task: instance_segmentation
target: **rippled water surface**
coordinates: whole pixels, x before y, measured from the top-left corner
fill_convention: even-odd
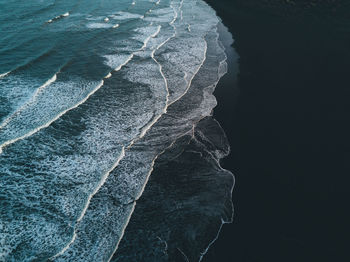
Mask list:
[[[199,260],[223,223],[230,221],[232,215],[231,190],[233,183],[232,174],[221,169],[218,161],[228,153],[228,144],[219,124],[210,117],[217,102],[212,94],[219,79],[227,71],[225,50],[219,40],[218,26],[221,22],[213,10],[201,0],[166,0],[40,1],[0,1],[0,261],[174,261],[179,252],[184,258]],[[150,212],[143,212],[156,198],[151,192],[145,195],[135,209],[137,201],[147,189],[146,185],[153,171],[156,182],[160,171],[174,177],[168,188],[162,182],[158,188],[150,179],[149,187],[152,193],[156,186],[160,196],[157,203],[164,207]],[[188,186],[197,183],[198,189],[188,194],[183,183],[184,173],[174,166],[179,164],[187,170]],[[155,217],[167,217],[171,212],[185,219],[157,225]],[[218,192],[207,186],[211,180],[220,185]],[[140,220],[151,221],[148,229],[142,228]],[[164,250],[164,242],[167,246],[165,256],[153,256]],[[207,217],[196,227],[192,220]],[[143,229],[149,237],[142,240],[140,233]],[[128,243],[136,243],[137,238],[140,244],[130,248]],[[184,223],[188,226],[182,233],[178,233]],[[184,248],[181,239],[187,239],[188,243]],[[174,164],[173,170],[165,167]],[[130,221],[130,231],[126,229]],[[136,209],[135,220],[132,215]]]

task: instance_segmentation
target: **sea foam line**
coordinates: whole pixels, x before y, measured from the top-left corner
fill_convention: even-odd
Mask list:
[[[204,56],[202,61],[196,70],[193,75],[188,82],[186,79],[186,78],[188,74],[185,71],[184,78],[185,80],[188,84],[186,89],[184,93],[173,101],[171,102],[170,102],[169,106],[171,105],[180,99],[185,95],[186,95],[191,86],[193,80],[195,76],[196,76],[203,65],[206,59],[207,48],[207,43],[204,38],[205,45],[204,52]]]
[[[230,218],[228,221],[224,221],[222,217],[221,220],[221,224],[218,230],[217,234],[213,240],[209,243],[207,247],[201,254],[199,261],[200,262],[208,251],[211,246],[215,243],[219,236],[222,230],[222,228],[224,224],[232,223],[233,222],[234,214],[234,208],[232,204],[232,206],[233,210]],[[217,159],[216,156],[215,158],[211,152],[207,151],[212,158],[216,163],[220,170],[228,172],[231,174],[233,181],[232,188],[231,186],[230,193],[231,198],[235,184],[235,177],[233,173],[229,171],[224,169],[220,164],[220,159],[226,156],[227,155],[223,155],[221,158]],[[221,78],[221,77],[227,73],[227,69],[224,73],[220,73],[220,68],[221,70],[223,64],[227,63],[227,56],[225,52],[224,55],[225,53],[224,59],[219,63],[218,72],[218,79],[214,84],[214,90]],[[197,122],[197,123],[193,125],[193,133],[192,137],[196,140],[194,133],[195,127],[200,121]],[[218,33],[216,39],[216,41],[219,41],[219,33]],[[222,47],[221,46],[221,50],[224,52],[226,48]],[[220,127],[221,129],[221,125],[214,119]],[[217,28],[216,26],[216,31],[218,32],[218,26]],[[229,150],[230,152],[230,147]]]
[[[173,37],[175,36],[175,34],[166,40],[157,47],[151,54],[152,59],[159,65],[159,69],[162,76],[165,82],[165,86],[167,90],[167,94],[166,97],[167,101],[162,113],[153,119],[149,124],[144,127],[139,136],[131,141],[129,145],[126,149],[130,149],[135,142],[137,140],[143,137],[147,132],[159,119],[163,113],[166,113],[167,105],[168,103],[169,91],[166,78],[162,71],[162,67],[160,63],[155,59],[154,54],[156,51]],[[178,140],[176,138],[172,143],[154,158],[151,164],[151,167],[146,177],[146,181],[143,185],[141,190],[134,201],[133,200],[134,204],[127,221],[123,228],[122,233],[114,250],[108,261],[110,261],[118,248],[120,242],[125,232],[125,230],[130,220],[136,205],[136,201],[140,198],[144,191],[150,176],[153,171],[155,162],[159,155],[163,153],[169,148]],[[112,167],[103,177],[99,184],[94,191],[90,196],[81,214],[76,222],[76,224],[80,222],[83,218],[90,204],[92,197],[96,194],[106,181],[108,178],[110,173],[119,165],[120,161],[124,158],[125,154],[125,149],[123,146],[122,153],[116,162]],[[75,241],[77,236],[75,227],[72,239],[62,250],[51,258],[55,258],[58,256],[63,254],[71,245]],[[160,32],[162,26],[158,26],[157,31],[147,38],[144,42],[144,44],[139,51],[141,51],[145,49],[150,39],[156,37]],[[134,56],[132,53],[129,58],[124,64],[118,67],[115,71],[120,70],[122,66],[128,63]],[[111,73],[109,73],[105,78],[111,77]],[[174,23],[176,19],[172,21],[172,25]],[[177,18],[177,12],[175,12],[176,16]]]
[[[85,205],[80,215],[75,223],[74,230],[72,238],[62,250],[58,253],[51,257],[50,256],[50,260],[55,258],[63,254],[73,244],[77,237],[76,229],[76,225],[82,220],[85,215],[88,208],[93,197],[100,189],[104,185],[110,174],[119,164],[121,160],[125,157],[125,147],[123,147],[120,155],[117,160],[114,164],[107,172],[102,178],[99,184],[94,190],[87,200]],[[147,125],[147,129],[142,131],[139,137],[132,140],[126,149],[129,149],[136,139],[143,136],[159,118],[161,115],[159,117],[152,121]],[[144,44],[139,51],[143,51],[152,37],[156,37],[160,32],[161,26],[158,26],[157,31],[154,33],[144,41]],[[131,60],[135,56],[132,53],[125,62],[115,69],[115,71],[118,71]],[[135,208],[136,202],[135,202],[131,213],[128,218],[127,225]],[[112,76],[109,72],[105,78],[109,78]],[[122,236],[124,235],[125,227],[124,227],[122,232]],[[115,251],[113,253],[108,261],[112,258]],[[120,240],[119,240],[117,245],[116,250],[119,244]],[[155,165],[153,161],[152,166]],[[153,51],[152,54],[153,55],[155,51]]]
[[[28,137],[36,133],[42,129],[47,127],[51,125],[51,124],[62,116],[66,113],[82,104],[92,95],[103,86],[104,82],[105,81],[101,80],[100,84],[95,87],[85,98],[72,107],[69,108],[63,111],[57,115],[52,119],[43,125],[40,126],[30,131],[22,136],[9,140],[0,145],[0,155],[3,151],[4,147],[5,147],[18,141]]]
[[[186,135],[190,132],[192,137],[195,139],[194,136],[194,131],[196,124],[206,117],[207,116],[202,116],[199,120],[194,123],[193,122],[192,128],[188,131],[186,131],[174,139],[168,147],[167,147],[156,156],[153,160],[151,164],[151,167],[146,177],[146,180],[142,187],[141,191],[139,192],[134,201],[133,201],[135,205],[134,204],[133,211],[134,211],[136,205],[136,201],[141,197],[149,180],[150,176],[154,169],[155,162],[158,158],[161,155],[175,144],[178,139]],[[222,223],[218,232],[215,238],[209,244],[205,251],[201,253],[200,262],[207,251],[208,251],[210,247],[217,239],[220,233],[223,224],[232,222],[233,217],[233,213],[230,220],[230,221],[227,222],[222,219]],[[125,225],[124,225],[122,233],[115,248],[113,253],[108,261],[108,262],[112,259],[114,255],[117,250],[121,240],[123,237],[126,229],[130,221],[133,212],[131,212]],[[198,72],[204,63],[206,59],[206,54],[202,63],[199,68],[191,79],[190,84],[190,86],[194,77]],[[189,261],[187,256],[186,255],[183,251],[179,249],[179,251],[183,254],[185,259],[186,257],[187,261]],[[226,61],[227,57],[226,54],[224,60],[220,62],[220,64]],[[220,79],[220,76],[219,79],[216,81],[214,86],[218,86],[217,85]],[[220,165],[219,161],[216,161],[221,169],[224,170]],[[207,51],[207,44],[205,40],[206,46],[205,51],[205,55]],[[179,99],[187,93],[186,91]],[[233,187],[231,189],[231,194],[232,196]],[[131,145],[126,149],[128,150],[132,145]],[[234,178],[233,173],[229,172],[232,174],[234,180]],[[178,101],[178,99],[175,101],[174,102]]]
[[[189,82],[188,83],[187,87],[184,93],[179,97],[170,103],[169,106],[171,105],[183,97],[188,91],[194,78],[197,74],[203,65],[206,59],[207,47],[208,49],[207,43],[205,39],[206,36],[209,31],[209,29],[205,35],[204,35],[203,39],[205,44],[204,53],[203,59],[201,63],[197,69],[194,73]],[[185,71],[184,78],[187,83],[186,76],[187,78],[187,73]],[[182,0],[180,6],[182,6],[184,2],[184,0]],[[189,24],[189,28],[190,29],[190,26]],[[189,30],[189,32],[191,31]]]
[[[126,227],[128,226],[126,226],[122,228],[122,230],[119,240],[117,242],[116,246],[112,252],[110,257],[108,258],[107,262],[110,262],[118,248],[121,240],[123,237],[125,233]],[[134,212],[136,205],[136,201],[134,201],[133,204],[132,208],[126,222],[126,225],[128,225],[131,219],[132,215]]]
[[[151,167],[147,175],[145,183],[143,185],[141,190],[135,198],[134,203],[133,209],[129,216],[127,221],[123,228],[122,233],[114,250],[114,251],[108,261],[109,262],[113,257],[118,248],[119,244],[125,233],[125,231],[129,223],[134,210],[136,205],[136,201],[141,197],[149,180],[150,176],[154,169],[155,162],[159,156],[163,154],[163,153],[174,145],[178,139],[186,135],[187,135],[189,131],[194,139],[194,130],[196,123],[200,122],[200,121],[207,116],[203,116],[197,121],[193,124],[191,129],[185,132],[174,139],[171,144],[158,154],[153,160],[151,164]],[[205,41],[205,54],[203,60],[201,64],[191,79],[188,87],[185,93],[177,99],[171,103],[171,104],[177,101],[187,93],[192,83],[192,81],[199,71],[203,65],[206,59],[207,46],[207,42]],[[219,230],[217,235],[214,240],[212,240],[206,250],[201,254],[200,261],[201,261],[203,257],[210,247],[217,239],[220,233],[222,227],[224,223],[229,223],[230,221],[227,222],[222,219],[222,223]],[[185,259],[189,261],[187,256],[183,251],[179,249],[179,251],[183,254]],[[227,57],[226,55],[223,62],[221,60],[220,64],[226,61]],[[216,161],[221,169],[224,170],[220,165],[218,161]],[[215,87],[220,79],[220,78],[215,82]],[[127,149],[128,151],[132,145],[131,143]],[[231,215],[231,222],[233,218],[233,214]],[[231,194],[232,196],[233,187],[231,189]],[[147,132],[151,127],[145,131]],[[234,178],[233,174],[230,172],[233,177]],[[155,51],[151,53],[154,54]],[[160,115],[158,119],[162,116]],[[204,35],[204,41],[205,37]]]
[[[179,138],[187,134],[189,132],[185,132],[185,133],[177,137],[172,141],[168,147],[167,147],[156,156],[154,158],[151,163],[151,167],[147,174],[145,182],[142,187],[140,191],[133,202],[134,204],[132,211],[129,216],[122,230],[122,233],[113,252],[108,260],[108,262],[112,259],[117,250],[122,239],[125,233],[125,231],[130,221],[136,205],[136,201],[141,197],[143,193],[151,175],[154,169],[155,162],[159,156],[163,154],[167,150],[173,146]],[[162,43],[152,52],[151,56],[154,61],[159,65],[160,72],[164,79],[167,91],[166,101],[167,101],[166,105],[162,113],[167,113],[168,103],[169,93],[168,84],[167,80],[162,70],[161,64],[155,59],[154,55],[156,51],[160,48],[172,38],[176,36],[176,27],[173,26],[174,30],[175,31],[173,35]],[[142,132],[139,138],[134,140],[127,148],[128,151],[137,140],[143,137],[159,119],[164,114],[160,114],[148,125],[145,128]],[[173,7],[175,20],[173,20],[168,24],[173,25],[176,20],[177,16],[177,11]]]
[[[117,250],[120,242],[130,221],[132,215],[136,205],[136,201],[141,197],[149,180],[151,173],[153,172],[156,159],[168,149],[172,147],[176,143],[177,139],[187,134],[188,131],[180,135],[172,141],[172,143],[162,151],[152,160],[151,167],[146,177],[146,180],[142,187],[140,191],[133,202],[134,204],[127,221],[123,228],[122,233],[113,252],[108,261],[109,262],[113,258],[114,254]],[[154,118],[149,124],[145,126],[140,135],[132,141],[126,149],[126,150],[130,149],[135,142],[144,136],[159,119],[166,111],[168,106],[167,104],[163,109],[163,113]],[[159,70],[163,77],[166,84],[167,92],[167,100],[169,96],[167,81],[165,76],[162,71],[162,67],[160,63],[155,59],[154,54],[156,50],[157,50],[167,42],[174,36],[172,36],[159,45],[151,54],[152,59],[159,65]],[[158,26],[157,31],[145,40],[144,44],[141,50],[144,50],[148,43],[152,37],[156,37],[160,32],[161,26]],[[198,72],[204,63],[206,56],[205,56],[203,61],[189,83],[190,86],[194,77]],[[85,211],[81,216],[77,222],[78,222],[83,218],[91,200],[91,197]],[[101,185],[97,190],[95,195],[101,187],[106,181],[109,175],[108,174]],[[173,24],[176,20],[177,16],[177,12],[175,10],[176,18],[169,24]],[[69,245],[75,241],[76,237],[76,231],[75,233],[75,237],[73,237],[72,241]],[[120,159],[115,167],[111,171],[119,165]],[[189,87],[188,87],[186,91],[179,99],[188,91]],[[205,53],[207,52],[207,46],[206,44]],[[67,247],[65,250],[69,249]],[[192,132],[192,129],[189,131]]]
[[[57,80],[57,74],[60,72],[57,72],[48,80],[41,86],[38,88],[36,90],[30,99],[9,116],[0,124],[0,129],[7,125],[10,121],[10,120],[21,112],[27,107],[34,102],[39,93],[48,86]]]
[[[138,138],[134,139],[130,145],[128,147],[129,150],[135,142],[139,139],[143,137],[159,119],[163,114],[167,112],[168,103],[169,95],[168,83],[166,78],[162,70],[162,67],[160,63],[155,59],[154,54],[156,51],[157,50],[169,40],[169,38],[162,43],[155,49],[152,51],[151,56],[151,57],[159,67],[160,74],[161,74],[165,84],[166,93],[166,97],[165,106],[160,114],[153,118],[153,120],[149,122],[146,126],[143,127],[140,134]],[[152,35],[152,37],[156,37],[160,31],[161,27],[162,26],[158,26],[158,29],[156,33]]]
[[[99,190],[104,184],[108,178],[110,173],[118,166],[120,161],[124,158],[125,154],[125,147],[122,147],[122,150],[117,160],[113,165],[102,177],[99,183],[92,193],[89,196],[81,213],[77,220],[75,221],[75,225],[79,223],[81,221],[85,214],[90,204],[91,200],[93,197]],[[74,230],[72,238],[62,250],[53,256],[49,258],[49,260],[54,259],[59,256],[63,254],[74,242],[76,239],[77,235],[76,230],[76,226],[74,226]]]
[[[57,120],[65,114],[75,108],[76,108],[88,100],[90,96],[91,96],[101,88],[104,84],[104,80],[101,80],[99,84],[90,92],[88,93],[86,97],[73,106],[61,112],[55,117],[44,124],[30,131],[22,136],[9,140],[0,145],[0,154],[2,153],[4,148],[9,145],[14,143],[20,140],[22,140],[28,137],[49,126],[55,121]],[[118,71],[124,66],[132,59],[134,55],[132,53],[127,60],[122,64],[115,69],[114,71]],[[109,78],[110,77],[109,72],[103,79]]]
[[[154,55],[157,50],[158,50],[171,39],[175,37],[176,35],[176,27],[173,25],[177,18],[177,13],[174,7],[171,5],[172,8],[174,12],[174,18],[169,24],[172,26],[174,30],[174,34],[159,45],[155,48],[151,54],[151,58],[156,62],[159,67],[159,70],[164,80],[167,93],[166,98],[166,105],[163,109],[163,112],[156,117],[143,128],[139,137],[133,141],[132,142],[126,149],[130,149],[137,140],[143,137],[147,132],[159,119],[162,115],[163,114],[167,112],[167,109],[169,105],[169,98],[170,94],[168,86],[168,82],[164,74],[162,69],[162,65],[156,60]],[[152,37],[156,37],[159,33],[161,29],[161,28],[160,24],[157,31],[152,35]],[[146,41],[146,46],[148,42],[151,38],[148,38]]]
[[[51,23],[61,18],[67,17],[71,14],[68,12],[65,13],[55,17],[54,18],[47,21],[46,23]]]
[[[132,202],[134,205],[132,211],[129,215],[127,220],[122,230],[122,232],[121,236],[118,241],[114,250],[108,261],[109,262],[113,257],[119,246],[120,242],[122,239],[125,233],[125,231],[130,221],[132,216],[135,209],[136,203],[140,198],[142,196],[150,177],[154,169],[155,162],[158,158],[161,155],[175,144],[178,139],[184,136],[188,133],[188,131],[184,133],[175,138],[170,144],[169,146],[168,146],[157,155],[154,157],[151,163],[151,167],[146,176],[146,178],[145,182],[142,187],[140,191]]]
[[[12,72],[10,71],[8,72],[7,72],[0,74],[0,79],[10,74]]]

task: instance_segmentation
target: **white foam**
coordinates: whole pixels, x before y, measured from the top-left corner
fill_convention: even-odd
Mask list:
[[[85,102],[92,95],[97,91],[103,86],[104,82],[102,79],[96,87],[91,90],[84,98],[72,106],[60,112],[54,117],[43,124],[38,126],[35,128],[22,135],[8,140],[0,144],[0,154],[2,153],[3,149],[7,146],[20,140],[22,140],[36,133],[42,129],[47,127],[62,116],[71,110],[79,106]],[[25,109],[34,104],[37,99],[38,95],[47,87],[51,84],[56,81],[57,77],[56,73],[52,78],[47,81],[35,94],[33,100],[29,103],[23,106],[21,110],[14,114],[10,119],[6,121],[6,123],[1,125],[2,128],[9,124],[13,118],[20,114]],[[119,59],[117,64],[111,64],[115,67],[114,71],[118,71],[124,66],[130,62],[134,55],[135,54],[130,54],[132,55],[123,56],[124,60],[123,62]],[[110,75],[107,75],[107,79],[108,77]],[[60,95],[65,95],[64,93]]]
[[[6,72],[1,74],[0,75],[0,79],[6,76],[12,72]]]
[[[161,115],[161,114],[165,113],[167,103],[165,102],[163,109],[159,113],[159,115],[155,116],[142,130],[139,135],[136,139],[138,139],[143,136],[144,136],[147,131],[148,130],[149,130],[152,125],[157,122],[157,121]],[[161,66],[157,61],[154,56],[154,55],[156,49],[151,52],[151,56],[152,58],[158,66],[158,69],[163,79],[165,84],[166,94],[166,99],[169,95],[167,89],[166,79],[163,73],[162,74]],[[153,33],[145,40],[145,44],[144,45],[141,49],[145,49],[147,47],[147,43],[151,40],[150,39],[154,38],[159,34],[161,30],[161,26],[157,26],[159,27],[156,27]],[[68,248],[76,239],[76,235],[72,239],[72,240],[64,250],[57,255],[62,255]],[[112,55],[107,58],[109,61],[109,65],[113,64],[113,61],[116,57]],[[134,81],[139,81],[146,80],[145,78],[138,74],[138,80],[136,79],[132,80]],[[127,224],[126,222],[123,228],[121,236],[122,235],[123,235]],[[130,143],[128,147],[129,149],[133,143],[134,143],[135,139],[130,142]],[[133,55],[130,55],[129,57],[130,61],[132,59]],[[82,215],[78,220],[79,221],[84,218],[83,217]],[[131,216],[133,210],[132,210],[128,219],[129,220]],[[113,170],[119,163],[119,160],[116,166],[113,166]],[[120,239],[123,237],[120,237],[118,241],[118,246]],[[86,212],[86,209],[83,213],[83,216]],[[159,45],[163,45],[162,41]],[[154,77],[151,81],[155,81]],[[149,175],[148,176],[150,175],[151,171],[149,171]],[[104,185],[105,181],[104,179],[103,183]],[[109,176],[106,176],[106,180],[107,178]],[[140,72],[140,70],[137,71]],[[115,249],[116,250],[117,246]],[[112,255],[110,258],[111,259]]]
[[[110,28],[113,27],[111,24],[105,23],[90,23],[86,25],[87,28],[94,29]]]
[[[62,18],[67,17],[71,14],[68,12],[65,13],[55,17],[54,18],[47,21],[47,23],[51,23]]]
[[[124,11],[120,11],[119,13],[118,11],[116,15],[112,15],[110,16],[114,19],[121,20],[132,19],[136,19],[140,18],[140,15],[135,13],[126,12]]]
[[[0,125],[0,129],[7,125],[14,117],[15,116],[22,111],[27,107],[34,102],[40,92],[52,83],[56,81],[57,79],[57,74],[60,72],[58,72],[55,74],[41,86],[37,89],[36,90],[28,102],[27,102],[19,108],[2,122]],[[1,150],[1,146],[0,148]]]
[[[87,155],[92,151],[91,147],[92,148],[96,147],[107,148],[113,152],[113,147],[109,148],[107,147],[111,145],[104,143],[105,136],[113,136],[114,139],[120,141],[124,133],[120,132],[121,136],[116,131],[116,127],[123,125],[131,125],[127,128],[123,129],[123,131],[127,130],[131,130],[133,139],[130,144],[127,150],[131,149],[137,139],[144,137],[150,131],[152,126],[158,121],[161,115],[167,111],[167,107],[169,103],[169,92],[168,81],[166,76],[164,72],[164,68],[157,56],[156,51],[170,41],[170,39],[176,36],[176,29],[179,20],[176,20],[177,17],[180,17],[178,7],[173,6],[175,19],[171,21],[174,32],[167,30],[172,28],[168,25],[162,24],[163,27],[156,22],[165,22],[165,20],[159,20],[154,23],[156,26],[152,27],[151,30],[145,30],[145,31],[140,40],[143,44],[141,48],[135,53],[131,53],[122,57],[116,55],[111,52],[106,57],[106,62],[111,70],[115,70],[118,71],[131,60],[135,56],[139,59],[135,65],[132,65],[120,75],[131,81],[135,80],[134,85],[135,88],[140,86],[147,85],[145,91],[149,92],[151,89],[151,94],[156,97],[157,105],[152,104],[154,111],[150,110],[150,112],[145,112],[140,111],[142,115],[142,120],[147,119],[147,123],[143,125],[142,124],[143,128],[138,129],[130,124],[125,124],[125,118],[118,119],[118,123],[114,125],[110,124],[116,121],[113,117],[113,113],[116,113],[120,107],[111,107],[110,111],[104,107],[103,112],[99,112],[100,107],[96,106],[98,104],[91,106],[86,106],[87,110],[91,110],[91,115],[94,115],[95,118],[87,120],[85,116],[84,120],[84,124],[88,124],[87,130],[78,141],[81,142],[83,141],[86,147],[82,152]],[[118,157],[117,162],[119,163],[114,163],[107,172],[102,175],[101,179],[97,181],[99,183],[89,183],[94,186],[91,190],[91,185],[86,192],[90,192],[87,202],[83,205],[74,208],[78,209],[79,207],[83,208],[77,217],[77,221],[73,221],[72,224],[75,227],[73,236],[69,240],[68,242],[63,242],[67,245],[57,254],[54,256],[57,256],[64,253],[69,254],[65,252],[76,242],[79,237],[77,234],[77,229],[80,230],[82,229],[77,227],[84,223],[84,218],[88,217],[89,207],[94,200],[98,201],[98,197],[94,197],[97,193],[103,191],[102,189],[106,187],[108,183],[107,179],[109,179],[112,168],[119,166],[120,159]],[[153,156],[146,156],[148,157],[140,160],[147,162],[142,169],[142,174],[141,174],[143,181],[137,188],[138,191],[136,195],[138,199],[141,195],[147,182],[154,165],[155,157]],[[124,228],[120,237],[119,235],[106,236],[105,240],[113,240],[117,239],[119,243],[123,236],[124,232],[132,213],[134,206],[135,202],[129,215],[127,220],[124,220],[125,215],[127,211],[124,211],[124,217],[117,212],[113,213],[113,208],[116,208],[112,205],[108,207],[108,203],[101,203],[103,207],[107,207],[106,211],[110,211],[112,214],[116,214],[119,219],[118,223]],[[77,165],[77,169],[79,166],[79,170],[86,168],[84,165],[92,165],[93,161],[88,162],[88,158],[82,160],[80,157],[78,152],[74,152],[77,154],[73,155],[71,161]],[[94,93],[105,84],[103,80],[100,82],[98,82],[97,89],[88,94],[84,101],[80,100],[80,102],[71,107],[67,111],[63,112],[59,116],[48,123],[44,126],[49,126],[51,123],[70,110],[78,106],[83,103]],[[46,146],[39,143],[35,147],[33,142],[37,142],[36,137],[35,138],[28,140],[28,147],[26,143],[22,143],[26,145],[22,149],[28,149],[30,145],[36,148]],[[138,99],[132,100],[136,97],[132,97],[128,102],[128,104],[133,104],[133,102],[138,101],[136,105],[145,111],[146,110],[142,103]],[[194,69],[189,69],[189,74],[186,70],[184,78],[187,81],[193,76]],[[56,142],[52,145],[49,144],[46,150],[55,150],[60,147],[57,146],[57,141],[53,141]],[[181,29],[179,25],[179,37],[181,37],[180,35],[185,33],[186,27],[184,22]],[[64,175],[66,170],[63,168],[58,170],[60,175]],[[110,78],[114,73],[109,72],[103,79]],[[124,115],[129,119],[134,112],[130,113],[129,109],[127,114]],[[135,185],[131,184],[126,184],[129,182],[125,180],[126,187],[132,188]],[[103,246],[99,244],[101,248],[111,248],[106,246],[110,243],[103,243]],[[109,251],[113,251],[113,254],[118,247],[118,243],[117,246],[113,246]],[[66,146],[68,141],[62,141],[62,146]],[[55,160],[57,167],[60,167],[60,162]],[[106,157],[106,154],[100,154],[102,159]],[[99,215],[109,215],[109,213],[107,212],[106,213],[96,214]],[[135,126],[140,126],[137,118]],[[72,139],[72,144],[79,146],[79,143],[75,143]],[[71,162],[66,163],[67,168],[69,168]],[[91,229],[90,225],[86,225],[86,229]],[[123,146],[123,153],[119,156],[126,154]],[[164,92],[166,95],[166,100],[164,103]],[[135,139],[134,133],[138,132],[138,133]],[[134,163],[135,165],[135,160],[134,162],[130,162],[132,167]],[[93,251],[87,248],[88,253]],[[88,258],[86,257],[81,261],[88,260]],[[92,173],[93,169],[86,172]],[[156,77],[150,74],[152,71]],[[40,126],[38,130],[42,129],[44,127]],[[2,150],[3,146],[4,145],[0,146],[0,150]],[[142,52],[142,56],[137,52]],[[110,83],[110,81],[106,81],[106,84]],[[156,13],[155,9],[152,16]],[[183,40],[178,39],[179,43]],[[98,156],[94,155],[91,159]],[[96,216],[97,220],[101,217]],[[95,152],[106,152],[104,151],[97,151]],[[93,166],[98,166],[98,164],[94,164]],[[128,168],[124,171],[130,171]],[[73,177],[75,176],[72,176],[72,179],[78,179]],[[43,137],[48,134],[44,133]],[[52,167],[49,162],[48,166]],[[80,234],[85,232],[79,231]],[[78,243],[77,249],[80,248]],[[115,19],[119,19],[116,15]],[[175,61],[178,62],[181,60],[180,59]],[[64,117],[62,121],[66,121]],[[99,21],[103,20],[101,17]],[[151,62],[150,56],[153,60]],[[163,81],[166,85],[164,87]],[[104,90],[108,89],[107,86]],[[141,23],[143,21],[137,21]],[[117,49],[118,52],[121,49]],[[201,66],[199,63],[197,66]],[[139,85],[136,83],[142,83]],[[140,91],[144,91],[141,88]],[[108,128],[113,130],[107,130]],[[21,143],[20,146],[24,146]],[[134,183],[138,183],[136,180]],[[79,193],[85,193],[85,191]],[[108,210],[109,207],[112,210]],[[110,219],[116,219],[114,217]],[[79,259],[74,261],[80,261]],[[55,96],[54,92],[52,95]],[[88,244],[86,247],[89,248]],[[113,157],[113,162],[115,159]],[[112,256],[108,259],[110,260]],[[105,116],[106,118],[101,117]],[[169,20],[172,18],[171,16]],[[195,29],[192,31],[196,31]],[[138,42],[140,45],[142,44]],[[138,58],[142,57],[142,59]],[[125,166],[129,168],[131,167]],[[114,245],[114,241],[112,244]],[[97,246],[93,246],[94,248]]]
[[[102,177],[99,183],[92,193],[89,196],[81,213],[79,217],[76,222],[77,223],[79,223],[81,221],[85,214],[87,210],[91,200],[95,194],[96,194],[106,181],[109,175],[118,165],[120,161],[124,158],[125,154],[125,148],[123,147],[120,155],[116,161],[113,165]],[[50,258],[51,259],[53,259],[63,254],[70,246],[75,240],[77,236],[76,230],[74,230],[73,236],[70,242],[59,252]]]

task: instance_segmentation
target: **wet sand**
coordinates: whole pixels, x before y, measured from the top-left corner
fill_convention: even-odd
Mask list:
[[[235,77],[236,69],[229,68],[229,74],[222,79],[215,92],[218,102],[214,115],[224,129],[231,144],[232,154],[224,160],[223,166],[235,173],[236,181],[233,198],[235,209],[234,224],[224,226],[219,238],[202,261],[238,262],[265,261],[349,261],[347,242],[350,231],[348,223],[350,216],[348,211],[350,162],[350,127],[348,120],[350,113],[350,37],[344,28],[350,28],[343,25],[339,28],[334,24],[325,26],[302,17],[288,18],[259,10],[238,7],[225,0],[218,1],[206,0],[217,12],[231,32],[235,40],[234,47],[239,56],[238,82]]]

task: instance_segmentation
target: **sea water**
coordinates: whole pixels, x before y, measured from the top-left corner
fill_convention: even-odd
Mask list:
[[[197,124],[211,113],[217,102],[212,94],[219,79],[226,71],[226,56],[218,37],[217,27],[220,22],[214,11],[201,0],[152,0],[50,1],[35,0],[31,1],[0,1],[0,261],[99,261],[122,260],[123,256],[118,256],[118,247],[134,211],[137,200],[141,197],[158,157],[185,137],[194,137]]]

